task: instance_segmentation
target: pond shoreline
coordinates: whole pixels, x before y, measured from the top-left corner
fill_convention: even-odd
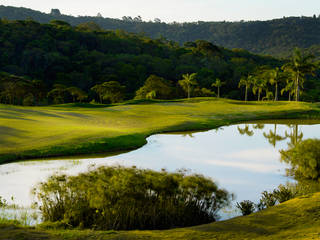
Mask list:
[[[238,106],[240,111],[229,114],[221,114],[217,116],[220,118],[212,118],[213,114],[193,121],[184,121],[176,125],[169,126],[145,132],[134,133],[126,135],[122,135],[114,137],[102,138],[98,138],[94,141],[80,142],[76,144],[55,145],[37,149],[12,153],[0,154],[0,165],[3,164],[27,160],[33,160],[37,159],[87,155],[102,154],[110,155],[119,152],[126,152],[138,149],[145,145],[147,142],[147,138],[152,135],[166,133],[192,131],[203,131],[215,129],[220,127],[243,123],[252,121],[267,120],[292,119],[310,119],[319,120],[320,124],[320,110],[318,110],[317,106],[310,109],[271,111],[265,111],[241,112],[241,107]],[[260,104],[263,108],[263,103]]]

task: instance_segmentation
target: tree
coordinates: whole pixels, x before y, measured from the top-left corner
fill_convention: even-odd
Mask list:
[[[248,99],[248,91],[250,87],[253,83],[254,81],[254,77],[251,75],[250,74],[247,78],[243,77],[240,79],[238,87],[240,88],[241,86],[245,86],[245,101],[249,100]]]
[[[82,90],[76,87],[70,87],[68,88],[67,89],[67,90],[71,95],[73,98],[73,102],[75,102],[77,100],[81,102],[89,96]]]
[[[211,83],[213,84],[210,86],[215,87],[217,87],[218,92],[217,97],[220,98],[220,89],[224,84],[225,86],[225,82],[220,82],[222,81],[218,78],[217,78],[215,83]]]
[[[124,97],[124,93],[125,87],[120,85],[120,83],[116,81],[108,81],[110,82],[105,82],[101,84],[98,84],[91,88],[91,89],[99,95],[100,103],[104,102],[103,101],[103,100],[107,100],[111,102],[112,103],[114,103],[122,101]]]
[[[172,97],[172,91],[171,82],[161,77],[154,75],[150,75],[147,79],[144,84],[141,88],[137,90],[136,94],[135,99],[155,99],[153,98],[160,99],[168,99]]]
[[[275,69],[272,69],[267,72],[269,79],[269,81],[271,85],[275,85],[274,101],[278,101],[278,86],[280,82],[284,80],[284,74],[282,73],[280,68],[276,67]]]
[[[193,73],[191,74],[184,74],[182,75],[183,79],[178,82],[181,87],[182,87],[185,92],[187,92],[188,98],[189,99],[190,99],[191,87],[197,85],[197,83],[196,79],[197,73]]]
[[[305,76],[308,74],[314,75],[316,68],[316,64],[310,61],[314,58],[312,55],[303,55],[300,50],[297,47],[294,51],[293,55],[290,62],[286,63],[283,67],[284,70],[290,72],[294,78],[295,92],[295,101],[299,101],[300,89],[300,87],[303,88],[303,84],[305,79]]]
[[[253,80],[252,86],[253,84],[252,90],[254,95],[256,95],[258,92],[258,99],[256,100],[260,101],[261,98],[260,98],[263,91],[264,90],[267,88],[267,83],[265,79],[265,78],[257,76],[257,77],[252,78],[254,79]]]
[[[287,78],[286,84],[284,88],[281,91],[281,95],[285,94],[284,93],[284,92],[288,92],[288,101],[291,101],[291,96],[293,96],[295,92],[295,90],[294,81],[290,81],[292,80],[289,78]]]
[[[67,89],[65,85],[61,84],[56,84],[52,87],[54,88],[48,93],[48,97],[54,98],[53,99],[54,103],[58,104],[63,103],[64,103],[65,95],[65,94],[67,91]]]

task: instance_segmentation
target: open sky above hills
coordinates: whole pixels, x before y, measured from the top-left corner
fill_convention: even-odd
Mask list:
[[[134,17],[140,15],[145,22],[159,17],[162,21],[169,22],[178,21],[176,22],[206,21],[221,21],[258,20],[265,20],[277,18],[281,18],[284,16],[312,16],[313,14],[320,15],[320,0],[314,0],[240,0],[200,0],[196,1],[192,0],[164,0],[160,1],[140,0],[133,1],[131,0],[93,0],[89,1],[79,0],[57,0],[53,1],[33,0],[1,0],[0,3],[6,6],[25,7],[48,13],[51,8],[58,8],[64,14],[72,15],[76,16],[80,15],[95,16],[99,11],[104,17],[119,18],[123,16],[130,16]]]

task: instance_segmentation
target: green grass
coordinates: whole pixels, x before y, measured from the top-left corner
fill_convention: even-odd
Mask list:
[[[56,106],[42,107],[23,107],[0,105],[0,163],[8,162],[27,158],[109,152],[137,148],[146,143],[145,138],[151,134],[174,131],[202,130],[245,121],[256,120],[289,119],[313,119],[317,122],[320,117],[320,109],[318,104],[287,102],[254,102],[246,103],[238,101],[224,100],[219,100],[212,98],[198,98],[193,100],[159,101],[131,101],[123,104],[113,105],[69,104]],[[112,231],[70,230],[34,228],[22,227],[10,221],[0,220],[0,239],[18,239],[33,240],[47,239],[51,240],[60,239],[78,240],[83,239],[208,239],[304,239],[320,239],[320,193],[314,195],[295,199],[274,207],[246,217],[240,217],[225,221],[189,228],[176,229],[164,231]]]
[[[288,118],[314,118],[319,119],[319,108],[318,104],[287,102],[251,102],[245,103],[240,101],[224,100],[218,100],[214,98],[197,98],[189,100],[159,101],[130,101],[124,104],[114,105],[68,104],[43,107],[24,107],[4,105],[0,105],[0,163],[9,162],[24,159],[83,154],[106,153],[114,151],[128,150],[138,148],[146,143],[146,137],[153,134],[174,131],[199,130],[210,129],[229,124],[250,120]]]
[[[103,231],[81,230],[69,230],[53,229],[49,230],[40,228],[26,228],[20,227],[10,224],[0,224],[0,240],[17,239],[31,240],[50,239],[81,240],[90,239],[111,240],[147,239],[166,240],[170,239],[193,240],[215,240],[233,240],[245,239],[256,240],[301,239],[305,240],[320,239],[320,193],[315,194],[294,199],[279,205],[245,217],[239,217],[229,220],[188,228],[175,229],[162,231]]]

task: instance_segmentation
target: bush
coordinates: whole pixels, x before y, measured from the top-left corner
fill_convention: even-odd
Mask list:
[[[247,200],[243,201],[239,203],[237,201],[237,203],[236,207],[242,212],[243,216],[249,215],[254,212],[255,208],[255,204],[251,201],[250,200]]]
[[[52,176],[45,182],[40,184],[35,193],[40,201],[41,210],[44,220],[53,222],[58,221],[62,222],[73,227],[109,230],[152,229],[165,229],[175,227],[184,227],[212,222],[216,220],[218,211],[229,203],[230,195],[224,190],[219,189],[213,181],[201,175],[188,175],[183,171],[169,173],[164,171],[158,172],[150,170],[142,170],[135,168],[113,167],[102,167],[96,170],[76,176]]]
[[[279,185],[278,189],[275,189],[273,192],[273,194],[276,200],[280,203],[282,203],[291,199],[295,197],[295,195],[291,189],[290,188],[283,185]]]
[[[259,210],[260,210],[271,207],[275,205],[276,205],[277,201],[277,200],[274,194],[272,193],[274,192],[269,192],[266,191],[262,192],[262,195],[259,202],[257,206]]]

